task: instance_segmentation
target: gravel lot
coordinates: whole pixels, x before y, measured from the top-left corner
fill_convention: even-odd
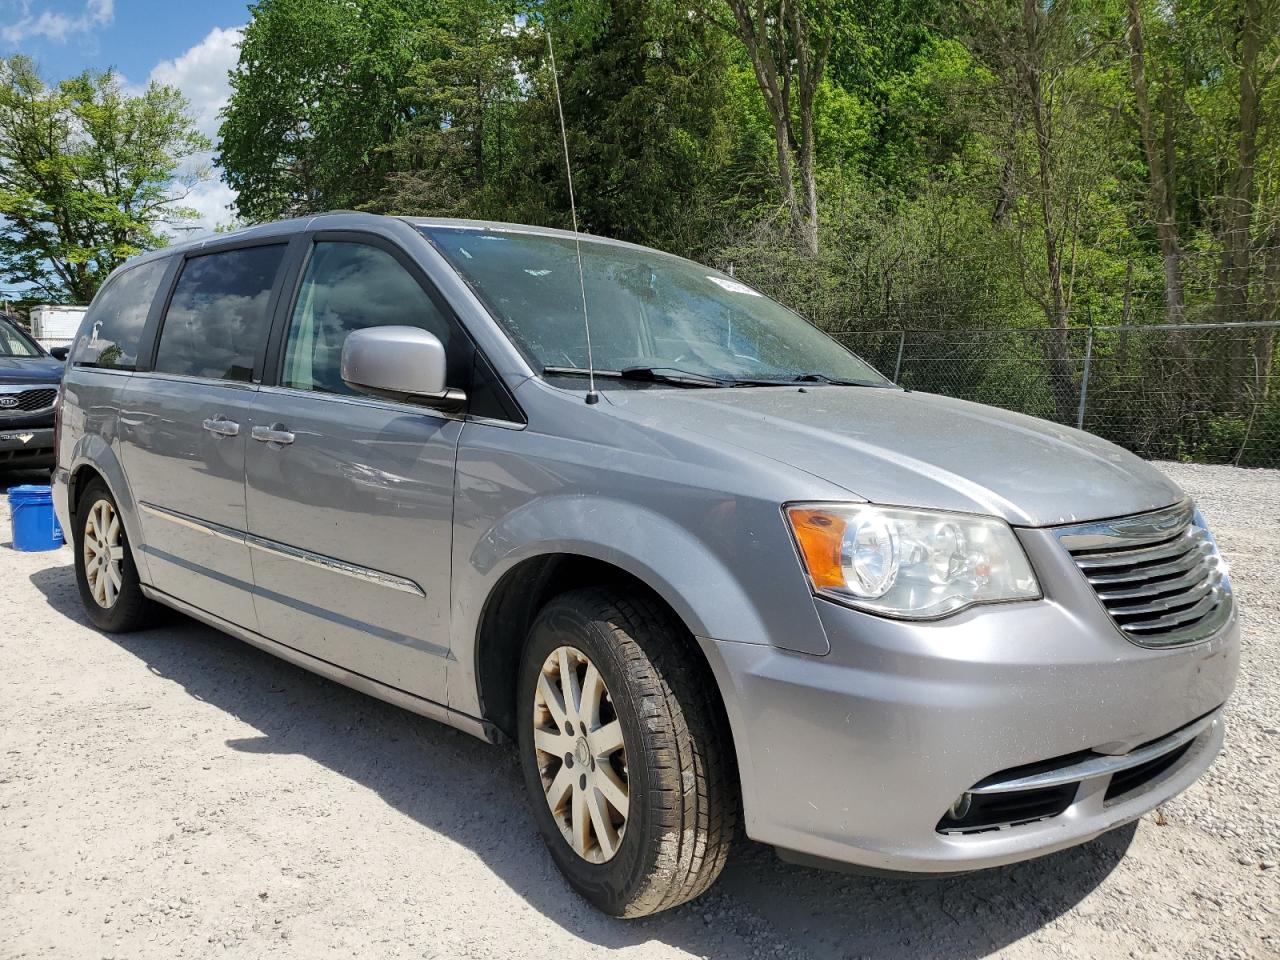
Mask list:
[[[1230,710],[1225,751],[1206,779],[1135,826],[1039,861],[957,879],[926,881],[870,880],[784,865],[769,850],[745,842],[710,895],[668,914],[628,924],[599,916],[567,890],[535,835],[514,755],[349,691],[180,617],[144,634],[108,638],[89,627],[81,613],[67,550],[23,555],[10,549],[7,506],[0,511],[0,957],[172,958],[176,956],[543,957],[592,957],[977,958],[1280,957],[1280,577],[1280,471],[1163,465],[1200,502],[1229,558],[1246,620],[1242,675]]]

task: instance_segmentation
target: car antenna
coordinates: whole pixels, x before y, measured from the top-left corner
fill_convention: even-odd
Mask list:
[[[563,148],[572,220],[586,339],[588,366],[588,390],[585,400],[588,405],[598,404],[599,398],[595,388],[593,355],[583,266],[573,184],[573,180],[564,114],[562,104],[552,41],[551,31],[544,18],[543,23],[546,35],[554,90]]]

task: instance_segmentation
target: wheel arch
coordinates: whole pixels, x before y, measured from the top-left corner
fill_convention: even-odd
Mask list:
[[[723,696],[693,630],[673,604],[641,577],[615,564],[586,554],[554,552],[530,556],[516,563],[501,576],[490,591],[479,619],[474,648],[474,672],[481,715],[514,740],[516,733],[516,688],[520,659],[528,631],[540,610],[556,596],[582,587],[607,586],[642,595],[665,610],[681,629],[689,657],[704,671],[708,683],[715,688],[715,699],[727,733],[731,737]]]
[[[97,478],[105,485],[116,502],[117,510],[123,522],[128,543],[136,568],[144,582],[149,582],[142,545],[140,518],[121,465],[110,445],[100,437],[86,433],[77,445],[68,474],[67,512],[73,525],[78,523],[77,512],[79,500],[89,483]],[[74,544],[74,529],[68,538]]]

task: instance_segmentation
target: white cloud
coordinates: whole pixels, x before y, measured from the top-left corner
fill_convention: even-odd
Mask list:
[[[190,109],[199,130],[216,143],[220,111],[227,103],[230,93],[228,73],[236,65],[243,28],[215,28],[198,43],[176,58],[160,62],[151,72],[149,80],[178,88],[190,101]],[[200,212],[200,219],[194,223],[199,229],[208,229],[232,221],[233,215],[228,208],[235,198],[235,192],[219,179],[197,184],[183,204]],[[191,159],[191,168],[211,165],[213,153],[207,153]]]
[[[178,88],[188,99],[200,130],[212,139],[216,136],[219,123],[218,113],[227,102],[230,92],[228,73],[236,65],[243,28],[215,28],[198,43],[176,58],[160,62],[151,72],[149,80]]]
[[[114,18],[114,0],[87,0],[79,13],[71,14],[46,10],[32,10],[32,0],[19,0],[17,6],[20,11],[16,19],[0,28],[0,37],[10,44],[17,44],[31,37],[63,42],[71,35],[84,33],[111,23]]]

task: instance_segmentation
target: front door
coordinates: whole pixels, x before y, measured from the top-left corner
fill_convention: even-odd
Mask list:
[[[286,245],[270,244],[187,257],[183,265],[161,327],[152,371],[134,374],[123,395],[120,444],[124,469],[139,508],[147,569],[154,587],[237,625],[256,630],[252,570],[244,534],[246,523],[244,476],[246,442],[252,429],[256,391],[252,375],[267,340],[273,293]]]
[[[246,456],[248,530],[261,631],[270,638],[352,671],[437,702],[445,702],[454,467],[461,423],[420,407],[355,395],[340,379],[340,358],[344,339],[352,330],[385,325],[409,325],[429,329],[448,345],[457,330],[390,248],[352,240],[320,240],[312,246],[280,349],[278,385],[264,387],[256,394],[257,426],[249,433]]]

